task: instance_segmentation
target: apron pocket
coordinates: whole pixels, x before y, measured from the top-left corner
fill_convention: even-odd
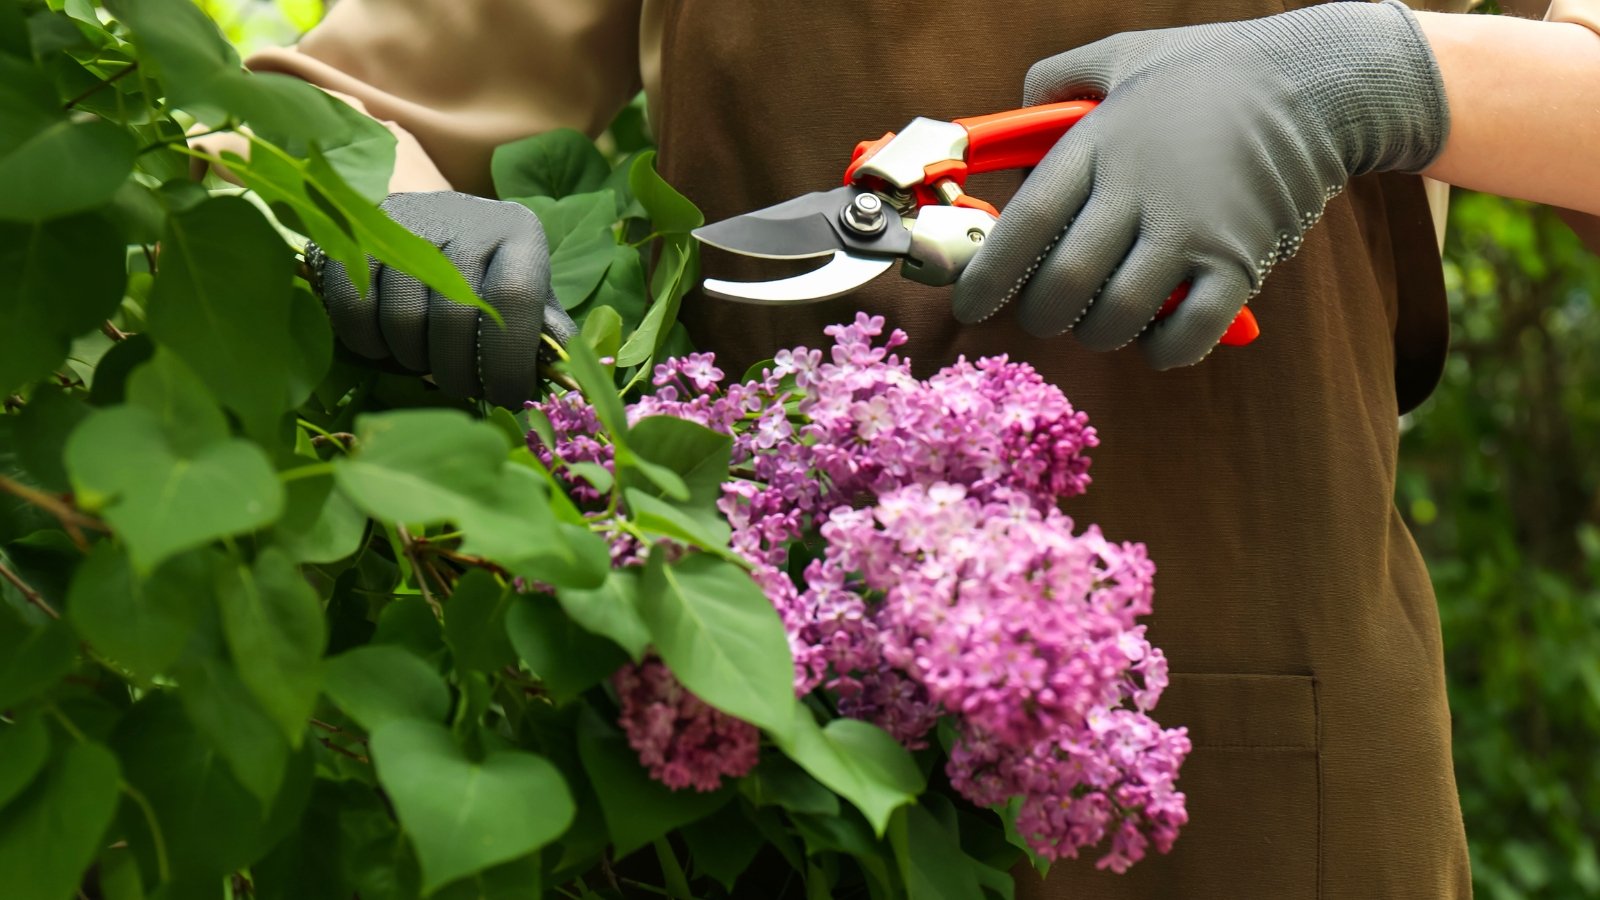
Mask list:
[[[1171,879],[1169,885],[1182,885],[1185,898],[1270,898],[1274,900],[1315,900],[1319,895],[1320,839],[1320,778],[1316,682],[1310,675],[1174,674],[1153,715],[1166,726],[1187,726],[1194,748],[1179,774],[1179,787],[1187,794],[1190,819],[1166,860],[1168,872],[1147,874]],[[1130,870],[1130,875],[1157,859],[1151,857]]]

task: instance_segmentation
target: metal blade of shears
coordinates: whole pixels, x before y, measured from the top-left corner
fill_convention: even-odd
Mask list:
[[[853,186],[845,186],[824,192],[813,192],[776,205],[697,228],[691,234],[701,241],[724,250],[748,256],[779,259],[816,257],[847,248],[833,223],[842,208],[850,204],[862,190]]]
[[[849,293],[882,274],[895,263],[895,257],[865,257],[834,249],[832,260],[821,268],[792,277],[769,281],[738,282],[707,278],[703,286],[706,293],[723,299],[778,304],[817,302]]]

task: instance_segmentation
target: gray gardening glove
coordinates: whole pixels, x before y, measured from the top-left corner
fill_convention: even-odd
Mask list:
[[[1245,302],[1257,293],[1274,265],[1293,255],[1329,200],[1356,174],[1425,169],[1443,149],[1449,120],[1443,85],[1431,50],[1406,6],[1388,3],[1335,2],[1255,20],[1122,34],[1040,61],[1027,74],[1024,102],[1034,104],[1095,96],[1105,100],[1061,139],[1025,182],[956,286],[953,300],[956,317],[968,323],[986,318],[1015,296],[1021,325],[1043,337],[1070,330],[1091,350],[1112,350],[1139,338],[1150,364],[1162,369],[1195,363],[1209,353]],[[1166,297],[1181,283],[1192,280],[1192,292],[1174,314],[1149,327]]]
[[[391,194],[380,206],[394,221],[435,244],[456,264],[476,292],[504,317],[503,329],[476,308],[448,300],[411,277],[369,258],[372,292],[362,298],[341,262],[325,256],[315,244],[308,244],[305,255],[337,336],[352,352],[373,360],[391,359],[415,373],[431,373],[441,390],[461,398],[483,397],[496,405],[517,406],[536,395],[542,329],[564,345],[577,330],[557,301],[550,284],[549,253],[540,221],[522,205],[449,191]]]

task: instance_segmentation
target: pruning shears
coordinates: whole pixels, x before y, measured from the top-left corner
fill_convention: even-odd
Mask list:
[[[702,242],[741,255],[776,259],[833,257],[823,267],[798,275],[769,281],[737,282],[706,278],[706,293],[729,300],[763,304],[813,303],[849,293],[886,272],[898,260],[902,276],[928,285],[949,285],[957,279],[988,236],[1000,214],[992,204],[964,192],[968,175],[1036,166],[1063,134],[1098,105],[1094,100],[1076,100],[947,121],[918,117],[903,129],[856,145],[840,188],[810,193],[778,204],[698,228],[692,234]],[[1222,339],[1223,344],[1241,346],[1254,340],[1260,330],[1249,308],[1242,309]],[[1168,316],[1189,293],[1186,283],[1169,295],[1157,318]]]

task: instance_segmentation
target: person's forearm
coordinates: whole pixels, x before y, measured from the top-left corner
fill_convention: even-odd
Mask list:
[[[1418,12],[1417,17],[1432,46],[1444,80],[1451,116],[1450,132],[1444,152],[1424,174],[1454,185],[1600,215],[1600,36],[1581,25],[1531,21],[1517,18]]]

